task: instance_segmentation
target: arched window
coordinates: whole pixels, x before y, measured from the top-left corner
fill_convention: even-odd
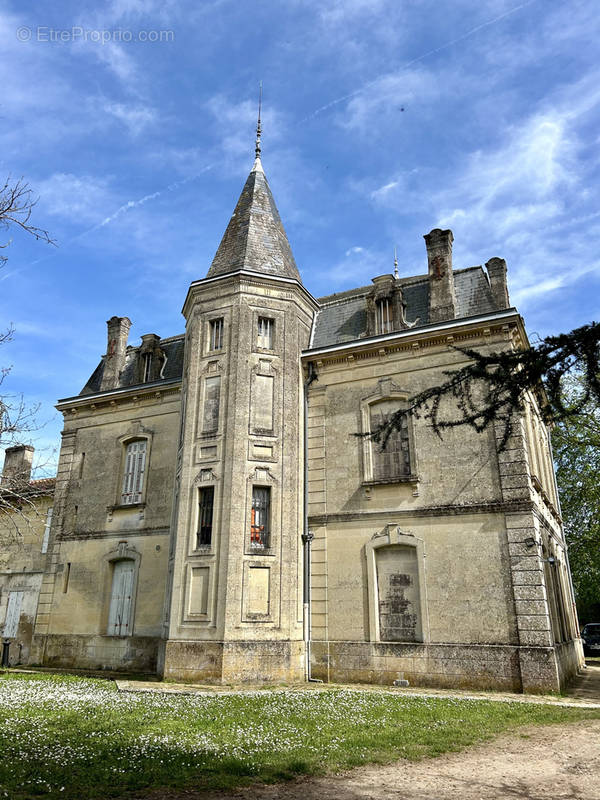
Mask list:
[[[408,414],[404,413],[401,418],[400,427],[395,427],[384,445],[373,441],[372,452],[372,458],[373,480],[380,480],[406,478],[412,475]],[[387,422],[394,413],[398,411],[398,402],[384,400],[370,405],[370,431],[375,430]]]
[[[132,617],[135,563],[132,559],[124,559],[113,562],[112,580],[107,634],[111,636],[124,636],[131,635],[133,630],[133,621]]]
[[[121,504],[127,505],[141,502],[144,484],[147,444],[146,440],[135,440],[126,445],[126,449],[121,498]]]

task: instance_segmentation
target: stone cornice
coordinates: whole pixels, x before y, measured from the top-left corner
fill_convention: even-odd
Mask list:
[[[298,280],[260,273],[245,269],[241,269],[223,274],[212,278],[206,278],[194,281],[190,284],[182,310],[182,314],[187,318],[187,313],[190,299],[195,289],[207,286],[212,286],[218,282],[238,280],[239,282],[244,281],[258,285],[274,285],[279,289],[291,288],[299,290],[315,311],[319,309],[319,303],[307,289]]]
[[[515,309],[511,308],[503,311],[467,318],[449,320],[445,322],[395,332],[390,334],[376,336],[302,351],[302,358],[304,362],[319,360],[345,359],[357,353],[365,356],[391,352],[404,349],[416,349],[434,344],[451,345],[455,342],[459,343],[462,338],[471,338],[490,335],[492,328],[501,330],[510,325],[514,326],[524,345],[529,345],[522,318]]]
[[[64,414],[71,410],[81,410],[87,407],[96,407],[108,403],[112,405],[121,402],[139,399],[146,399],[152,396],[159,396],[166,392],[172,392],[181,388],[181,378],[168,380],[110,390],[92,394],[67,398],[59,400],[55,407]]]

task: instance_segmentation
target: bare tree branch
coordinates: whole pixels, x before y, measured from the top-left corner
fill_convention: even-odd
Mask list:
[[[15,226],[35,237],[36,240],[41,240],[56,247],[56,243],[51,237],[48,231],[31,224],[31,218],[32,212],[38,201],[28,183],[22,178],[13,182],[9,176],[0,190],[0,228],[6,229]],[[5,249],[10,245],[11,240],[0,245],[0,249]],[[5,263],[8,257],[0,254],[0,264]]]
[[[415,395],[409,400],[408,409],[417,417],[422,416],[430,421],[435,432],[441,439],[443,430],[466,425],[480,432],[497,422],[502,430],[499,448],[504,450],[510,436],[515,413],[523,410],[526,392],[535,392],[540,398],[540,410],[545,423],[555,423],[582,413],[591,399],[600,402],[600,323],[593,322],[565,334],[547,337],[528,349],[508,350],[484,354],[472,349],[457,347],[453,348],[468,357],[471,362],[457,371],[445,371],[446,380]],[[369,436],[384,448],[392,432],[400,427],[402,418],[407,410],[406,406],[389,417],[387,421],[375,430],[362,435]],[[567,400],[563,392],[564,378],[575,372],[581,375],[581,391]],[[446,399],[454,401],[441,403]]]

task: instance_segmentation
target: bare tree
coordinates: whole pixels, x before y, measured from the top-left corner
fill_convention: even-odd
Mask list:
[[[409,409],[415,416],[429,419],[435,432],[441,437],[445,429],[468,425],[479,432],[494,424],[499,424],[503,433],[500,442],[500,449],[504,449],[510,435],[515,414],[523,411],[526,392],[533,392],[539,397],[541,414],[546,423],[554,423],[571,418],[581,413],[590,401],[600,402],[600,323],[593,322],[567,333],[546,337],[532,347],[484,354],[472,349],[457,347],[453,348],[469,358],[469,363],[458,370],[445,372],[446,380],[415,395],[409,400]],[[384,424],[367,434],[384,448],[392,432],[401,425],[406,408],[389,417]],[[564,378],[575,373],[579,376],[581,391],[576,395],[565,396],[563,389]]]
[[[56,245],[47,230],[38,227],[31,222],[32,212],[38,201],[29,185],[22,179],[12,180],[9,176],[0,190],[0,229],[8,230],[15,227],[33,236],[37,240]],[[0,367],[0,450],[21,442],[23,437],[37,428],[35,417],[39,407],[28,405],[22,395],[11,395],[4,392],[4,382],[10,372],[10,366]],[[0,512],[6,512],[8,516],[16,512],[21,515],[25,512],[35,510],[35,499],[40,494],[47,493],[47,488],[16,475],[3,477],[0,486]],[[14,328],[10,326],[0,333],[0,345],[6,344],[12,340]],[[7,256],[0,253],[0,267],[7,262]],[[0,251],[6,248],[12,243],[10,239],[0,245]]]

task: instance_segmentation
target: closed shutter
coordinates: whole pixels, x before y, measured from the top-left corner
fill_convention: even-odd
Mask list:
[[[124,560],[114,563],[108,627],[108,635],[123,636],[130,634],[132,629],[131,615],[134,569],[134,561]]]
[[[12,638],[16,637],[19,623],[23,596],[23,591],[14,591],[9,593],[8,600],[3,637],[6,638]]]
[[[146,450],[146,441],[142,440],[130,443],[127,447],[121,500],[122,504],[131,504],[141,502],[145,470]]]

